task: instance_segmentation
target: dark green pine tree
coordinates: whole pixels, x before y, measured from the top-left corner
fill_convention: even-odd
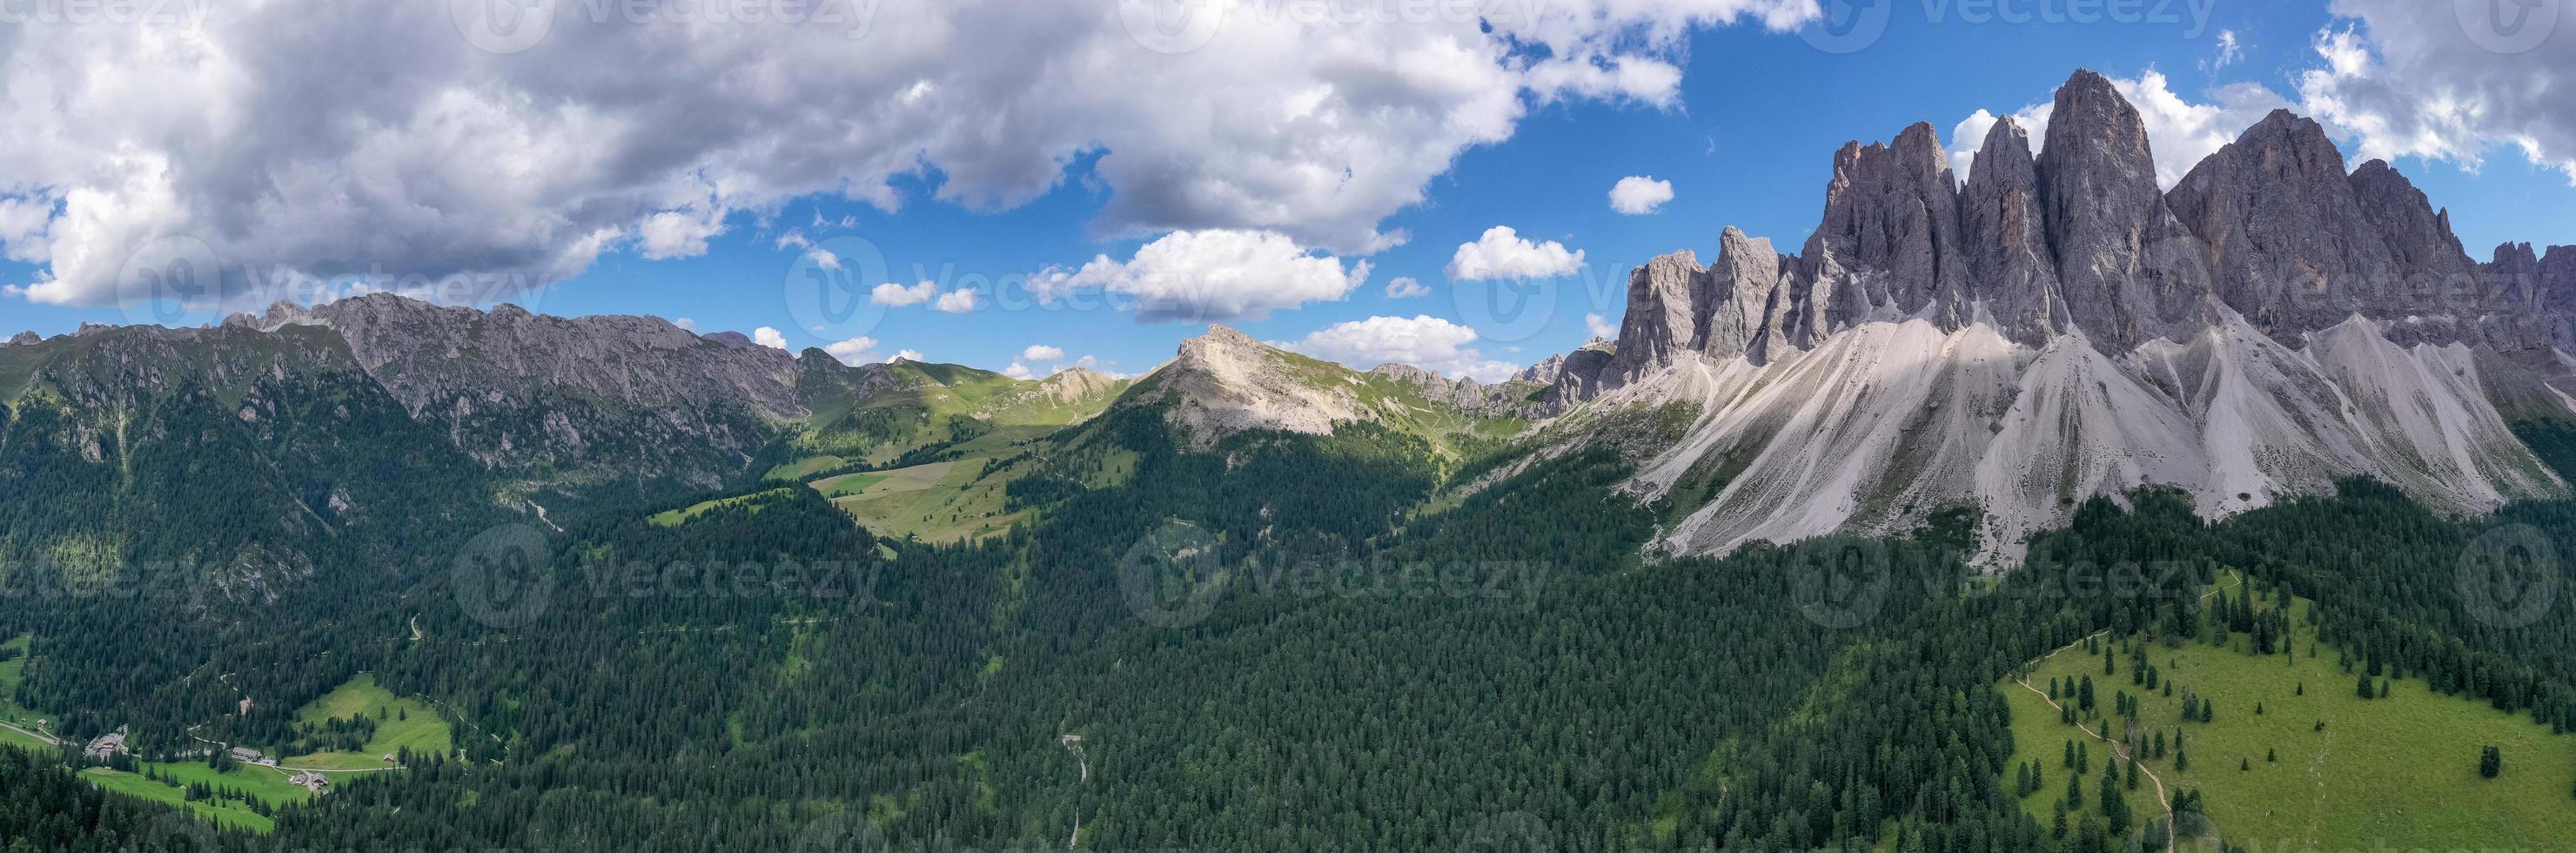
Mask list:
[[[2114,837],[2125,837],[2133,816],[2125,798],[2121,795],[2116,778],[2118,774],[2106,772],[2101,783],[2100,798],[2109,836]]]
[[[2498,777],[2501,771],[2501,760],[2499,747],[2487,746],[2482,749],[2479,765],[2479,772],[2482,778],[2492,779]]]

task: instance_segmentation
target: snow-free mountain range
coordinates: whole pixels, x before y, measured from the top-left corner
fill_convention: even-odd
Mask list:
[[[95,416],[60,420],[61,445],[96,463],[129,440],[120,411],[177,388],[206,388],[247,425],[292,409],[290,374],[361,378],[472,461],[535,490],[644,486],[710,489],[761,478],[799,434],[881,435],[884,401],[901,399],[912,422],[953,416],[1030,428],[1077,423],[1117,406],[1157,406],[1195,450],[1244,434],[1321,435],[1364,420],[1428,435],[1514,433],[1504,460],[1451,489],[1505,488],[1527,462],[1608,444],[1635,467],[1625,489],[1666,509],[1656,551],[1699,554],[1840,532],[1895,533],[1942,509],[1974,505],[1989,558],[2010,559],[2027,534],[2061,524],[2082,499],[2160,484],[2187,490],[2205,516],[2226,515],[2367,474],[2446,512],[2478,512],[2514,498],[2564,494],[2568,487],[2516,434],[2516,424],[2576,417],[2576,248],[2507,244],[2474,261],[2424,194],[2384,161],[2350,167],[2316,122],[2278,111],[2163,190],[2143,120],[2106,79],[2086,70],[2059,89],[2044,140],[1998,120],[1960,181],[1929,124],[1836,152],[1821,223],[1795,255],[1728,227],[1709,266],[1686,250],[1654,259],[1632,273],[1621,331],[1492,386],[1392,364],[1362,374],[1292,354],[1218,327],[1133,384],[1075,370],[1038,382],[939,365],[844,365],[819,349],[791,355],[730,333],[698,335],[652,317],[549,318],[504,305],[485,313],[380,295],[236,316],[211,329],[94,328],[44,341],[23,334],[0,349],[0,399],[42,394]],[[362,510],[328,486],[319,515]]]

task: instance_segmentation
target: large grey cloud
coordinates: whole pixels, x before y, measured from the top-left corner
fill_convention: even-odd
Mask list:
[[[2422,157],[2451,160],[2473,168],[2497,150],[2524,157],[2576,179],[2576,33],[2576,0],[2336,0],[2331,9],[2343,19],[2317,37],[2315,46],[2321,65],[2298,78],[2300,96],[2307,110],[2353,137],[2363,158]]]
[[[1214,228],[1266,230],[1342,254],[1366,254],[1404,239],[1378,223],[1413,203],[1463,149],[1509,138],[1531,102],[1584,97],[1659,106],[1674,103],[1681,38],[1693,28],[1750,20],[1781,29],[1815,18],[1815,0],[1474,0],[1463,5],[1395,0],[1183,0],[1223,14],[1173,44],[1161,30],[1133,28],[1133,4],[1175,0],[469,0],[380,4],[232,0],[203,7],[204,20],[23,20],[0,29],[0,247],[41,272],[11,292],[45,303],[108,304],[136,290],[136,263],[209,254],[237,279],[478,275],[497,295],[578,274],[605,251],[685,258],[739,223],[811,194],[833,193],[895,210],[910,201],[895,183],[913,175],[936,181],[935,200],[985,211],[1020,205],[1058,185],[1080,160],[1110,193],[1095,226],[1102,237]],[[547,16],[496,42],[490,14],[525,8]]]

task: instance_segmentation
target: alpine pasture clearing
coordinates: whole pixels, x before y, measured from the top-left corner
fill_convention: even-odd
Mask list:
[[[280,759],[281,767],[330,770],[370,770],[392,767],[381,759],[406,749],[415,754],[445,754],[453,751],[452,731],[429,705],[416,699],[396,696],[376,683],[371,674],[361,673],[296,712],[297,725],[318,727],[330,719],[372,718],[378,726],[362,752],[327,751]]]
[[[2078,718],[2095,731],[2119,737],[2127,724],[2112,710],[2121,691],[2137,698],[2139,733],[2168,741],[2163,758],[2149,753],[2141,767],[2162,780],[2168,796],[2198,788],[2215,835],[2230,845],[2292,850],[2545,848],[2576,835],[2576,741],[2522,715],[2500,712],[2481,700],[2437,694],[2423,678],[2384,676],[2388,697],[2361,699],[2358,686],[2364,666],[2356,660],[2347,671],[2341,650],[2318,642],[2312,601],[2290,602],[2288,654],[2254,654],[2250,634],[2230,632],[2214,646],[2207,631],[2192,638],[2102,637],[2099,652],[2078,643],[2035,666],[2023,686],[2008,681],[1998,686],[2010,703],[2016,749],[2010,765],[2037,760],[2045,777],[2038,791],[2023,798],[2024,806],[2048,828],[2072,770],[2061,763],[2068,740],[2086,744],[2090,773],[2083,778],[2086,811],[2099,820],[2098,781],[2116,748],[2065,723],[2042,695],[2056,678],[2067,706],[2084,677],[2092,680],[2098,708]],[[2138,790],[2123,790],[2140,829],[2165,812],[2143,775]],[[2143,644],[2160,683],[2149,689],[2132,671],[2130,649]],[[2181,719],[2186,692],[2214,703],[2211,723]],[[2495,779],[2480,778],[2478,762],[2485,745],[2501,749],[2504,771]],[[2271,594],[2255,594],[2258,610],[2277,609]],[[2180,850],[2217,849],[2184,838]],[[2176,733],[2189,766],[2177,768]],[[2106,651],[2115,672],[2104,675]]]

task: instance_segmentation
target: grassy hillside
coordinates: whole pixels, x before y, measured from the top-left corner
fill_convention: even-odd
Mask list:
[[[2360,698],[2361,666],[2347,666],[2343,651],[2317,642],[2314,602],[2292,598],[2285,611],[2289,639],[2270,654],[2257,654],[2254,635],[2207,626],[2194,637],[2100,636],[2055,652],[2019,681],[1997,685],[2011,706],[2015,749],[2003,781],[2010,791],[2023,764],[2036,761],[2044,781],[2022,803],[2045,826],[2051,825],[2073,769],[2063,766],[2068,742],[2085,744],[2084,808],[2068,820],[2103,819],[2098,785],[2117,748],[2066,723],[2044,695],[2056,681],[2061,705],[2074,706],[2081,683],[2091,680],[2097,707],[2078,716],[2080,724],[2118,739],[2133,728],[2116,710],[2119,693],[2137,697],[2134,729],[2145,744],[2138,789],[2120,788],[2141,833],[2164,809],[2157,799],[2158,780],[2169,798],[2187,790],[2202,791],[2207,822],[2182,821],[2185,830],[2204,825],[2230,845],[2288,849],[2481,849],[2538,847],[2576,836],[2576,739],[2553,734],[2550,727],[2471,699],[2438,694],[2424,680],[2387,674],[2369,681],[2387,686],[2386,698]],[[2481,749],[2488,745],[2501,750],[2503,773],[2490,780],[2479,775]],[[2214,703],[2211,722],[2182,719],[2186,696]],[[2229,575],[2209,602],[2245,594]],[[2142,650],[2157,684],[2148,688],[2132,656]],[[2272,595],[2254,594],[2257,612],[2283,612]],[[2206,839],[2178,849],[2218,849]],[[2154,753],[2158,734],[2166,741],[2163,756]]]
[[[416,699],[398,697],[377,684],[372,674],[361,673],[330,693],[300,708],[296,715],[297,725],[320,728],[333,720],[372,719],[375,723],[374,733],[358,751],[327,750],[281,759],[282,767],[331,770],[374,770],[388,767],[382,756],[406,750],[415,755],[444,754],[454,750],[450,727],[429,705]]]
[[[744,505],[756,512],[763,502],[780,494],[782,490],[773,489],[752,494],[707,500],[682,508],[655,513],[646,519],[651,525],[662,527],[676,527],[720,506]]]
[[[150,770],[150,774],[93,767],[80,770],[80,777],[108,791],[173,806],[179,806],[222,827],[267,833],[275,827],[272,819],[250,805],[254,798],[266,809],[311,798],[311,794],[303,788],[285,783],[285,776],[267,768],[238,767],[222,773],[200,762],[172,764],[146,764],[137,770]],[[214,792],[209,796],[191,797],[191,787]]]
[[[814,418],[790,443],[788,458],[766,471],[769,478],[801,480],[837,469],[855,469],[890,465],[906,454],[969,443],[996,432],[1025,440],[1097,415],[1128,387],[1129,382],[1073,370],[1044,379],[1024,380],[965,366],[899,361],[886,366],[890,389],[860,398],[814,402]]]

